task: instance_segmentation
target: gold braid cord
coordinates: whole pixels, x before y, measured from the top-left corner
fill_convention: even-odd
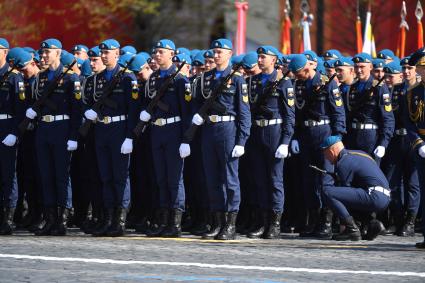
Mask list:
[[[408,96],[407,98],[409,113],[410,119],[414,122],[423,121],[424,117],[424,112],[425,104],[423,101],[419,101],[418,105],[417,106],[416,111],[413,112],[412,109],[412,91],[408,92]]]

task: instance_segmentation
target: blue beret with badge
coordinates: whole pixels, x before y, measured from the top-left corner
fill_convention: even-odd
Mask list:
[[[204,65],[205,63],[205,61],[204,52],[200,52],[197,54],[196,55],[192,61],[192,65],[195,66],[199,67]]]
[[[356,54],[352,59],[354,63],[372,63],[372,58],[370,54],[362,52],[363,53]]]
[[[248,53],[244,55],[241,63],[243,68],[246,69],[251,69],[257,65],[258,63],[258,53],[256,52],[248,52]]]
[[[9,42],[4,38],[0,38],[0,49],[9,49]]]
[[[80,69],[81,71],[81,75],[85,77],[87,77],[91,75],[92,75],[93,72],[91,67],[90,64],[90,60],[86,59],[88,60],[84,60],[84,61],[81,65]]]
[[[129,45],[122,47],[120,50],[120,55],[128,54],[132,54],[133,55],[137,54],[137,52],[136,48],[130,45]]]
[[[72,50],[73,52],[77,51],[81,51],[88,52],[89,50],[89,48],[87,46],[80,44],[76,45],[72,48]]]
[[[425,48],[420,48],[412,54],[410,56],[409,61],[409,65],[414,66],[419,66],[417,65],[424,66],[425,66]]]
[[[33,58],[31,53],[28,52],[24,50],[21,51],[23,52],[19,52],[16,56],[15,59],[14,64],[18,69],[22,69],[23,68],[32,61]]]
[[[120,47],[120,45],[118,41],[114,39],[108,39],[104,41],[98,46],[101,50],[112,50],[119,49]]]
[[[395,61],[389,63],[384,66],[384,72],[390,74],[400,74],[402,73],[402,69],[401,65],[397,62],[393,62]]]
[[[30,53],[35,53],[36,51],[31,47],[23,47],[22,49]]]
[[[209,58],[213,59],[214,57],[214,53],[212,49],[208,49],[210,50],[206,50],[204,54],[204,58]]]
[[[378,58],[386,60],[394,59],[395,55],[394,55],[393,51],[392,51],[389,49],[384,49],[380,51],[379,51],[377,55],[377,59]]]
[[[190,54],[188,55],[191,57],[192,61],[198,53],[202,52],[201,50],[197,49],[192,49],[194,50],[190,50]]]
[[[352,58],[348,57],[342,57],[336,60],[334,65],[336,66],[334,67],[345,67],[343,66],[353,67],[354,65]]]
[[[100,48],[97,46],[96,46],[92,48],[88,51],[88,56],[91,57],[100,57],[101,55]]]
[[[372,59],[372,64],[374,69],[383,68],[385,65],[385,61],[384,59],[374,58],[376,59]]]
[[[294,73],[301,70],[302,69],[306,66],[308,61],[306,56],[303,54],[294,54],[291,59],[291,61],[288,66],[288,69],[293,73]]]
[[[44,40],[41,44],[40,47],[40,48],[53,49],[62,49],[62,45],[60,41],[56,39],[52,38]]]
[[[161,39],[155,44],[155,48],[162,48],[171,50],[175,51],[176,48],[174,42],[168,39]]]
[[[144,66],[147,64],[147,58],[145,54],[142,54],[145,52],[140,52],[142,53],[138,53],[134,58],[129,67],[130,70],[136,73],[139,73],[143,67]]]
[[[327,68],[335,68],[335,64],[337,60],[335,59],[330,59],[332,60],[328,60],[324,62],[324,67]]]
[[[324,57],[330,57],[328,58],[338,59],[342,57],[341,53],[338,50],[334,49],[329,49],[331,50],[327,50],[324,54]]]
[[[324,140],[320,146],[323,150],[324,149],[328,148],[335,144],[339,142],[341,142],[341,137],[337,135],[333,136],[334,135],[331,135]]]
[[[181,53],[183,54],[180,54],[173,56],[172,61],[176,63],[180,63],[185,62],[190,65],[192,64],[192,59],[187,54]]]
[[[319,59],[317,54],[313,51],[312,50],[308,50],[303,53],[309,61],[319,62],[318,61]]]
[[[274,47],[269,45],[263,45],[265,46],[260,46],[257,50],[257,54],[263,54],[275,56],[278,56],[279,51]]]
[[[232,42],[228,39],[224,38],[219,38],[221,39],[214,40],[211,44],[210,48],[212,49],[216,48],[232,50],[233,48]]]
[[[62,50],[61,54],[60,59],[61,64],[65,67],[67,67],[76,59],[73,54],[70,53],[65,50]]]
[[[405,65],[409,65],[408,64],[410,57],[411,56],[406,56],[408,57],[405,57],[400,60],[400,64],[401,66]]]
[[[191,54],[190,50],[184,47],[179,47],[178,49],[177,47],[176,54],[182,54],[182,53],[187,55],[190,56]]]

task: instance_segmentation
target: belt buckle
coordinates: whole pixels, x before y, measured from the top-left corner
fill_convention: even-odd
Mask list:
[[[105,116],[102,121],[104,124],[110,124],[112,120],[110,116]]]
[[[218,122],[218,115],[211,115],[210,117],[210,121],[214,123]]]
[[[268,121],[264,119],[263,119],[259,121],[260,123],[259,122],[260,126],[260,127],[264,127],[268,125],[267,124]]]
[[[314,121],[310,120],[306,121],[308,122],[308,126],[310,127],[315,126],[315,125]]]
[[[43,116],[43,121],[46,122],[52,122],[54,119],[55,118],[51,115],[47,115]]]
[[[159,118],[155,120],[154,124],[157,126],[164,126],[166,124],[165,119],[161,118]]]

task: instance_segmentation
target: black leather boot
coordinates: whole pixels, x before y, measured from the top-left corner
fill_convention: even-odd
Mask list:
[[[69,213],[69,209],[64,207],[58,207],[58,219],[57,224],[56,224],[54,229],[51,231],[51,235],[56,236],[65,236],[67,231],[67,224]]]
[[[112,224],[108,230],[107,229],[106,235],[110,237],[116,237],[123,236],[125,233],[125,226],[127,213],[127,209],[126,209],[122,207],[119,207],[115,209],[113,218],[112,223]]]
[[[149,237],[160,237],[162,233],[168,225],[169,213],[168,209],[164,208],[161,208],[158,212],[158,223],[153,225],[147,232],[146,235]]]
[[[105,236],[108,230],[112,224],[112,216],[114,212],[114,209],[112,208],[105,208],[103,212],[103,221],[95,231],[93,231],[92,236],[98,237]]]
[[[310,209],[308,213],[308,224],[304,230],[298,235],[301,237],[316,237],[316,235],[315,235],[318,228],[318,226],[320,215],[320,209]]]
[[[258,238],[262,237],[266,229],[266,226],[268,222],[268,215],[267,211],[263,210],[264,211],[257,210],[257,216],[254,218],[258,220],[256,221],[257,227],[256,227],[250,231],[247,235],[248,238]]]
[[[171,214],[171,219],[170,217],[169,225],[164,230],[161,235],[162,237],[166,237],[171,238],[181,237],[182,229],[181,223],[182,219],[183,211],[179,209],[172,209]]]
[[[221,230],[219,234],[214,238],[217,240],[234,240],[236,237],[236,222],[238,211],[233,211],[235,212],[228,212],[226,218],[226,222],[224,226]]]
[[[352,216],[351,218],[351,216],[345,219],[341,219],[341,224],[345,225],[345,230],[341,233],[332,237],[333,240],[341,241],[345,241],[349,240],[354,241],[359,241],[361,238],[361,234],[359,229],[355,223]]]
[[[15,208],[11,207],[7,207],[3,209],[3,219],[2,224],[0,228],[0,235],[11,235],[13,230],[13,219],[15,211]]]
[[[315,233],[315,237],[322,239],[331,239],[332,237],[332,225],[333,211],[328,208],[323,208],[322,211],[319,225],[317,230]]]
[[[206,233],[202,235],[202,239],[214,239],[220,232],[225,222],[225,213],[223,212],[213,212],[212,215],[212,224],[210,230]]]
[[[400,231],[398,231],[397,235],[400,236],[407,237],[414,236],[415,234],[415,223],[416,215],[410,212],[408,212],[406,216],[406,218],[404,222],[405,223]]]
[[[384,231],[385,231],[385,228],[382,222],[376,219],[374,219],[369,222],[366,236],[365,237],[366,240],[373,240],[380,234]]]
[[[35,231],[35,235],[38,236],[46,236],[51,235],[52,230],[54,229],[57,222],[57,217],[58,219],[57,212],[58,212],[56,207],[49,207],[45,209],[44,217],[45,223],[40,229]]]
[[[259,225],[259,222],[262,221],[261,216],[261,212],[258,208],[254,208],[250,211],[249,216],[249,218],[247,222],[248,225],[246,225],[245,229],[240,229],[240,234],[247,234],[257,229]]]
[[[282,213],[271,210],[269,219],[269,223],[268,227],[265,232],[263,236],[263,238],[268,239],[276,239],[280,238],[281,229],[280,224]]]

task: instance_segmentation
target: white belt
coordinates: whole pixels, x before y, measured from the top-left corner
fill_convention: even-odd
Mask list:
[[[174,123],[182,121],[180,116],[174,116],[176,117],[166,118],[159,118],[155,120],[155,121],[151,123],[156,126],[163,126],[165,125]]]
[[[274,119],[268,120],[263,119],[259,120],[255,120],[255,124],[260,127],[265,127],[271,125],[282,124],[282,119]]]
[[[41,117],[41,121],[46,122],[52,122],[57,121],[68,120],[71,118],[67,115],[45,115]]]
[[[13,116],[6,114],[0,114],[0,120],[10,119],[14,117]]]
[[[326,119],[318,121],[312,120],[308,120],[304,121],[304,126],[308,127],[312,127],[321,125],[325,125],[330,124],[330,120]]]
[[[378,125],[374,124],[370,124],[356,123],[352,123],[352,125],[351,125],[353,129],[378,129]]]
[[[405,128],[401,128],[396,130],[395,129],[395,134],[401,136],[407,135],[407,130]]]
[[[231,115],[223,116],[215,115],[211,115],[210,114],[209,119],[212,123],[222,122],[226,122],[233,121],[235,120],[235,117]]]
[[[114,117],[108,116],[104,116],[103,119],[97,119],[97,123],[98,122],[105,124],[109,124],[115,122],[124,121],[128,118],[127,117],[126,115],[122,115],[118,116],[112,116]]]
[[[390,197],[390,192],[391,194],[390,190],[384,188],[380,186],[376,186],[374,187],[370,187],[368,188],[369,192],[369,194],[374,191],[380,192],[384,194],[389,197]]]

